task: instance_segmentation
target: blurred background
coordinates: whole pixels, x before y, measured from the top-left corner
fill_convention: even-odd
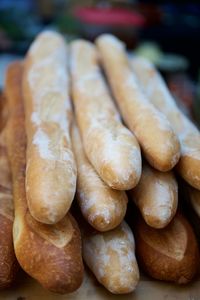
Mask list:
[[[196,122],[200,125],[200,4],[187,1],[171,1],[150,1],[116,0],[107,1],[103,0],[74,1],[64,0],[0,0],[0,89],[3,89],[4,78],[4,74],[7,64],[14,59],[23,57],[32,41],[38,32],[44,29],[54,29],[60,31],[65,37],[69,41],[78,37],[94,40],[99,34],[107,32],[113,33],[126,43],[129,51],[130,55],[135,53],[148,58],[155,64],[164,77],[170,89],[179,104],[186,113],[194,118]]]

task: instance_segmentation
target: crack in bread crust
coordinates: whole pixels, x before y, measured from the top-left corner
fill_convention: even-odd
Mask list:
[[[57,247],[60,248],[64,248],[71,240],[73,236],[74,230],[72,225],[69,219],[65,217],[59,222],[56,224],[51,225],[39,223],[31,216],[29,212],[27,212],[26,215],[26,219],[27,223],[31,228],[37,234],[45,240]]]

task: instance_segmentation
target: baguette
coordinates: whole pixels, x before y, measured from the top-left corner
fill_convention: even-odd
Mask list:
[[[68,211],[74,197],[76,186],[76,167],[74,157],[71,149],[70,130],[72,114],[70,105],[67,72],[67,48],[63,39],[58,33],[47,31],[40,34],[32,44],[25,59],[25,70],[23,78],[23,88],[25,107],[27,143],[26,191],[29,210],[33,217],[40,222],[48,224],[52,224],[56,223],[62,219]]]
[[[107,186],[101,179],[96,172],[93,167],[88,160],[84,152],[80,135],[77,127],[75,124],[72,128],[72,140],[75,158],[76,158],[77,168],[78,173],[77,180],[77,189],[76,194],[79,204],[82,213],[85,218],[96,230],[101,231],[107,231],[112,229],[119,225],[122,221],[125,215],[127,206],[127,197],[125,191],[120,191],[114,190]]]
[[[5,138],[5,134],[6,126],[0,136],[0,289],[8,287],[14,282],[19,266],[14,252],[13,241],[13,236],[12,232],[14,215],[13,217],[13,208],[11,178],[10,170],[7,156],[7,152]]]
[[[119,119],[119,115],[113,103],[98,66],[98,58],[96,49],[92,44],[83,40],[79,40],[71,43],[71,59],[72,97],[75,108],[75,112],[83,143],[86,154],[89,160],[99,175],[105,182],[109,186],[114,189],[121,190],[127,190],[132,188],[138,183],[141,173],[141,158],[140,149],[137,141],[131,132],[123,126]]]
[[[128,62],[123,44],[118,39],[113,36],[108,34],[105,34],[96,39],[96,44],[99,50],[101,60],[116,100],[120,111],[125,122],[131,131],[134,132],[139,142],[145,157],[151,166],[161,171],[168,171],[174,167],[178,161],[180,156],[180,147],[179,142],[174,132],[165,116],[158,111],[148,100],[140,88]]]
[[[174,175],[172,171],[163,173],[152,168],[149,165],[145,164],[143,166],[142,175],[139,183],[130,193],[132,199],[139,209],[146,223],[150,226],[156,228],[164,228],[171,221],[175,214],[177,209],[178,199],[178,186]]]
[[[99,282],[107,289],[112,293],[117,294],[123,294],[132,292],[136,287],[139,280],[139,271],[135,256],[135,244],[133,235],[128,225],[123,221],[118,227],[110,231],[102,233],[97,232],[88,227],[83,229],[83,256],[85,261],[88,266],[92,271]]]
[[[34,278],[44,287],[54,292],[63,294],[71,292],[75,290],[80,286],[83,276],[83,268],[81,252],[81,240],[78,226],[74,219],[69,213],[59,222],[55,225],[42,224],[34,219],[29,212],[26,201],[25,182],[26,158],[26,141],[23,106],[21,85],[22,77],[22,65],[19,61],[10,65],[7,71],[6,82],[6,90],[9,103],[9,113],[10,115],[7,134],[8,153],[11,166],[13,186],[13,192],[15,211],[13,234],[15,252],[18,260],[21,266],[30,276]]]
[[[177,165],[177,170],[181,176],[186,181],[195,188],[200,190],[200,133],[196,126],[183,114],[177,106],[164,81],[151,63],[144,59],[134,57],[131,62],[133,70],[137,77],[141,86],[151,102],[158,109],[166,116],[176,133],[179,138],[181,147],[181,156],[179,161]]]
[[[178,213],[169,225],[163,229],[156,230],[156,229],[149,227],[140,217],[135,227],[135,236],[137,248],[137,257],[142,268],[152,277],[159,280],[169,281],[181,284],[185,284],[191,281],[196,274],[199,262],[199,253],[197,241],[192,229],[192,228],[186,219],[179,213]]]

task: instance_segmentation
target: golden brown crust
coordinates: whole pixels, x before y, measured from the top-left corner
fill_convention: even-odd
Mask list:
[[[172,221],[166,228],[157,230],[150,227],[140,218],[135,226],[136,250],[137,256],[142,267],[150,276],[156,279],[175,282],[179,284],[185,284],[191,281],[195,275],[197,271],[199,260],[199,252],[196,238],[190,225],[186,219],[179,213],[178,213]]]
[[[13,232],[15,252],[21,267],[31,276],[40,282],[46,288],[54,292],[61,293],[68,293],[74,291],[80,286],[83,276],[83,267],[81,253],[81,242],[79,229],[74,219],[70,214],[66,215],[64,219],[55,225],[42,224],[33,219],[28,210],[26,201],[25,184],[26,154],[26,140],[24,124],[24,115],[21,90],[22,65],[18,62],[8,68],[6,80],[6,89],[10,91],[9,96],[9,107],[10,113],[9,126],[7,132],[8,149],[11,166],[13,183],[13,189],[15,209],[15,216]],[[18,85],[15,84],[18,80]]]
[[[178,139],[166,117],[157,110],[148,100],[148,99],[139,87],[137,80],[130,67],[124,46],[117,38],[109,34],[104,34],[97,38],[96,43],[99,50],[101,60],[116,100],[120,111],[125,122],[129,128],[136,136],[141,146],[144,155],[150,164],[155,168],[161,171],[168,171],[174,167],[178,161],[180,156],[180,147]]]
[[[71,147],[71,143],[69,131],[70,130],[72,115],[69,94],[67,65],[68,61],[67,51],[67,47],[64,40],[60,34],[52,31],[45,31],[38,35],[30,47],[25,59],[24,65],[23,88],[23,92],[25,108],[25,125],[27,136],[27,150],[26,187],[27,201],[30,212],[34,218],[41,222],[48,224],[54,224],[61,220],[69,210],[74,197],[76,186],[76,165]]]
[[[12,185],[11,178],[11,174],[8,161],[7,154],[7,150],[6,148],[4,139],[5,139],[3,135],[4,135],[5,131],[4,130],[4,134],[2,131],[0,138],[0,188],[3,188],[5,191],[5,189],[11,192]]]
[[[177,106],[175,101],[169,91],[166,84],[158,72],[152,64],[147,60],[136,57],[131,60],[133,70],[136,75],[140,85],[146,94],[153,105],[162,112],[166,116],[177,135],[180,141],[181,149],[181,156],[176,168],[179,173],[189,184],[198,189],[200,189],[200,134],[199,130],[195,126],[182,112]]]
[[[83,277],[83,269],[81,253],[81,242],[79,229],[76,222],[73,217],[69,214],[61,221],[55,225],[49,225],[40,223],[33,219],[29,212],[27,211],[21,232],[16,232],[20,230],[20,220],[18,229],[18,222],[16,221],[14,227],[16,234],[15,250],[19,262],[22,267],[29,275],[37,280],[45,288],[53,292],[56,292],[62,294],[73,292],[81,285]],[[54,233],[53,238],[51,239],[52,232]],[[69,235],[69,239],[65,239],[67,235]],[[64,223],[68,222],[66,227]]]
[[[83,256],[86,263],[92,271],[97,279],[106,289],[115,294],[123,294],[132,292],[137,286],[139,279],[139,271],[135,255],[135,243],[133,235],[130,228],[124,220],[119,226],[112,230],[107,232],[98,232],[88,227],[83,227]]]
[[[12,284],[16,277],[17,272],[19,267],[14,251],[13,242],[13,236],[12,232],[13,226],[13,203],[11,187],[11,179],[9,167],[7,157],[6,149],[5,145],[2,145],[2,139],[0,142],[0,289],[6,288]],[[0,138],[1,140],[2,134]]]
[[[181,177],[193,187],[199,190],[200,190],[200,146],[199,149],[199,157],[198,159],[191,156],[186,156],[188,155],[181,156],[181,157],[176,167],[177,173],[178,171],[181,176]],[[199,136],[199,146],[200,144],[200,134]],[[195,148],[195,143],[194,146]]]
[[[125,215],[127,206],[127,197],[125,191],[118,191],[112,189],[104,183],[95,170],[85,155],[81,139],[78,129],[74,122],[72,129],[72,140],[75,158],[76,158],[78,175],[77,178],[77,189],[76,194],[79,205],[82,213],[86,220],[96,229],[100,231],[107,231],[112,229],[119,225],[122,221]]]
[[[5,140],[5,132],[6,128],[1,132],[0,139],[0,289],[6,288],[12,284],[15,279],[17,271],[18,271],[19,267],[14,251],[13,242],[13,236],[12,232],[13,226],[13,203],[11,185],[12,185],[11,180],[11,176],[10,169],[7,156],[7,152]]]
[[[175,214],[177,209],[178,201],[178,185],[175,178],[173,172],[161,172],[156,170],[152,168],[148,165],[144,163],[143,166],[142,175],[139,183],[134,189],[130,191],[131,198],[138,207],[146,223],[150,226],[156,228],[164,228],[171,221]]]
[[[135,137],[121,122],[119,115],[110,95],[109,91],[98,64],[98,53],[95,47],[92,43],[82,40],[78,40],[71,43],[71,64],[72,90],[72,97],[75,109],[75,112],[83,143],[84,148],[88,159],[104,182],[113,189],[120,190],[128,190],[137,185],[141,174],[141,155],[139,145]]]
[[[13,236],[12,231],[13,225],[13,221],[1,214],[1,211],[0,213],[0,289],[6,288],[12,284],[16,277],[17,272],[19,268],[19,267],[15,254],[13,244]]]

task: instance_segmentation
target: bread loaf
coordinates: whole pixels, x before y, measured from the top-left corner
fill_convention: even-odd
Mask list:
[[[140,149],[137,141],[133,134],[120,122],[119,115],[113,103],[107,87],[100,71],[98,64],[98,56],[94,45],[86,41],[80,40],[71,43],[71,56],[70,60],[71,64],[72,92],[72,97],[75,108],[75,112],[84,147],[87,157],[101,178],[112,188],[119,190],[127,190],[132,188],[138,183],[141,173],[141,160]]]
[[[149,227],[140,217],[135,227],[135,234],[137,249],[137,256],[141,266],[146,272],[148,274],[152,277],[159,280],[170,281],[180,284],[185,284],[191,281],[196,274],[199,262],[199,253],[197,241],[192,229],[192,228],[186,219],[179,212],[168,226],[159,230]]]
[[[45,31],[40,34],[35,40],[31,46],[25,59],[25,70],[23,78],[23,90],[25,106],[26,129],[27,139],[27,156],[26,179],[26,190],[28,205],[31,215],[37,220],[43,223],[50,224],[56,223],[62,219],[68,211],[74,197],[76,186],[76,167],[74,157],[71,149],[70,132],[71,121],[72,115],[69,94],[67,67],[68,60],[67,49],[65,42],[61,35],[55,32]]]
[[[164,81],[151,63],[146,60],[140,58],[134,57],[135,58],[131,61],[133,70],[136,75],[141,86],[151,102],[158,109],[166,116],[176,133],[179,138],[181,146],[181,156],[179,161],[177,165],[177,170],[182,177],[191,185],[196,189],[200,189],[200,132],[196,127],[180,110],[177,106]]]
[[[156,228],[164,228],[171,221],[174,216],[176,212],[178,201],[178,186],[174,175],[172,171],[163,173],[152,168],[147,164],[143,163],[142,175],[138,185],[134,189],[130,191],[130,195],[135,204],[137,205],[146,223],[150,226]]]
[[[77,189],[76,194],[79,204],[82,213],[85,218],[96,230],[101,231],[106,231],[110,230],[114,228],[121,223],[125,215],[127,206],[127,197],[125,191],[118,191],[112,189],[104,183],[95,170],[85,155],[81,139],[78,129],[74,122],[72,130],[72,138],[74,153],[76,159],[78,176],[77,177]]]
[[[13,186],[13,192],[15,211],[13,234],[15,252],[18,260],[21,266],[29,275],[37,280],[44,287],[51,291],[63,294],[72,292],[80,286],[83,278],[83,268],[81,252],[81,240],[78,225],[72,216],[68,214],[60,221],[54,225],[43,224],[35,220],[29,212],[26,201],[25,182],[26,158],[26,139],[24,117],[23,103],[21,86],[22,80],[22,65],[19,61],[10,65],[7,71],[6,82],[6,89],[9,106],[9,122],[7,130],[7,139],[9,159],[11,166]],[[50,202],[50,199],[45,200]]]
[[[116,37],[108,34],[105,34],[96,39],[96,44],[99,50],[100,57],[108,79],[123,118],[129,129],[136,135],[147,161],[155,168],[161,171],[167,171],[173,168],[179,160],[180,154],[180,147],[178,139],[165,116],[161,113],[150,103],[145,95],[139,87],[136,78],[133,73],[127,58],[124,46]]]
[[[83,229],[83,256],[86,263],[92,271],[99,282],[107,289],[111,292],[115,294],[123,294],[132,292],[135,289],[139,279],[139,271],[135,256],[135,244],[133,235],[128,225],[123,221],[118,227],[110,231],[102,233],[93,230],[88,228]]]

